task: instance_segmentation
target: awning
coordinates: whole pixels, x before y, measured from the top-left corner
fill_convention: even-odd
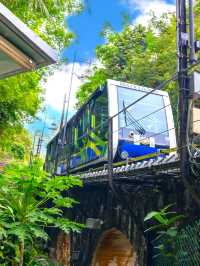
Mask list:
[[[57,52],[53,49],[38,36],[21,21],[11,12],[2,4],[0,2],[0,79],[13,75],[17,73],[24,72],[29,70],[33,70],[57,62]]]

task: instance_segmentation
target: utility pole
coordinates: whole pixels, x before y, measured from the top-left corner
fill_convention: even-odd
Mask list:
[[[66,133],[68,118],[69,108],[71,93],[72,88],[73,80],[74,71],[76,58],[76,54],[74,54],[73,63],[72,68],[70,81],[69,86],[69,90],[67,102],[67,106],[66,110],[65,119],[63,126],[64,126],[62,138],[62,148],[63,148],[66,142]],[[63,118],[64,120],[64,117]]]
[[[37,131],[36,131],[33,138],[32,148],[30,154],[29,161],[29,165],[33,164],[32,163],[33,158],[34,154],[35,147],[36,135]]]
[[[187,28],[186,15],[186,0],[177,0],[177,32],[178,42],[177,40],[178,60],[178,70],[179,92],[179,130],[178,143],[180,155],[180,164],[181,174],[184,181],[189,174],[189,159],[187,147],[187,128],[188,110],[189,96],[188,75],[187,70],[188,62],[187,64],[188,56],[187,58],[188,40]]]
[[[38,139],[37,147],[36,154],[38,157],[40,154],[40,153],[41,147],[40,149],[42,142],[41,136],[39,136]]]
[[[196,62],[195,47],[195,36],[194,23],[194,19],[193,4],[193,0],[189,0],[189,22],[190,38],[190,64],[194,64]]]
[[[60,148],[64,149],[63,148],[65,143],[66,131],[66,126],[68,118],[68,114],[69,104],[71,92],[73,79],[75,63],[76,55],[75,53],[74,55],[72,69],[70,81],[69,90],[68,96],[67,97],[67,92],[65,92],[64,97],[62,113],[61,117],[59,133],[58,132],[58,137],[56,145],[55,154],[55,158],[54,173],[57,174],[58,161],[58,157]],[[66,115],[65,116],[65,111],[67,111]],[[66,107],[66,102],[67,104],[67,110]],[[68,97],[68,101],[67,99]]]
[[[39,136],[37,148],[36,154],[39,155],[40,155],[43,141],[44,141],[44,135],[46,126],[47,112],[46,106],[43,110],[45,113],[45,115],[43,123],[43,128],[41,134],[41,136]]]
[[[55,154],[55,158],[54,173],[55,174],[57,173],[58,157],[59,150],[61,145],[62,131],[63,126],[64,122],[64,117],[65,111],[66,99],[67,95],[65,92],[64,96],[63,103],[62,113],[60,122],[60,126],[59,130],[58,137],[56,144]]]

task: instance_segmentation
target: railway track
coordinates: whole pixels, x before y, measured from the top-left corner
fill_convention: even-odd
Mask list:
[[[175,154],[169,155],[165,157],[159,157],[139,162],[128,163],[124,165],[113,167],[113,179],[117,179],[142,180],[146,177],[146,178],[150,179],[159,177],[167,175],[176,177],[179,173],[179,165],[180,161],[178,156],[175,152]],[[93,182],[101,180],[103,181],[109,180],[108,165],[104,165],[104,169],[99,170],[91,169],[90,171],[84,172],[79,175],[81,179],[87,182]]]

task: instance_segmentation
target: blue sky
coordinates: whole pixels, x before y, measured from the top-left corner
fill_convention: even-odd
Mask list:
[[[65,18],[68,28],[77,35],[72,44],[63,51],[62,56],[68,58],[68,63],[62,69],[57,71],[49,78],[44,86],[46,91],[45,98],[45,104],[47,108],[46,132],[50,137],[53,133],[47,130],[48,126],[53,122],[59,123],[63,102],[64,93],[69,91],[69,85],[72,72],[72,63],[75,51],[76,53],[76,59],[74,73],[73,77],[72,92],[70,99],[70,106],[69,110],[71,116],[75,111],[74,107],[75,103],[75,94],[82,81],[77,77],[89,70],[89,65],[84,61],[90,61],[94,63],[96,62],[95,53],[95,48],[96,46],[104,43],[104,39],[100,36],[103,26],[107,23],[109,23],[115,31],[121,31],[123,27],[124,15],[128,14],[130,19],[130,23],[140,23],[144,25],[148,23],[149,16],[148,14],[152,9],[158,16],[167,11],[175,11],[175,0],[85,0],[85,8],[83,12],[78,15],[71,16]],[[36,121],[31,125],[28,126],[32,133],[39,129],[42,130],[44,122],[44,113],[39,113],[38,115],[41,119],[41,121]]]
[[[102,44],[104,41],[100,34],[105,24],[108,23],[112,26],[115,31],[121,31],[123,23],[123,18],[125,14],[129,14],[130,18],[133,19],[139,13],[138,9],[132,12],[127,4],[125,4],[125,1],[111,0],[86,0],[85,3],[85,10],[79,15],[75,15],[70,17],[66,19],[69,29],[75,33],[77,37],[74,41],[72,45],[66,49],[63,54],[68,58],[72,60],[74,52],[76,51],[79,57],[84,59],[93,58],[95,55],[95,48],[97,44]]]
[[[74,52],[76,52],[79,58],[87,60],[95,57],[95,49],[96,45],[103,44],[104,41],[100,34],[105,23],[109,23],[115,31],[121,31],[122,27],[123,27],[124,15],[128,15],[130,19],[130,23],[139,20],[139,22],[146,20],[147,14],[150,10],[152,10],[159,15],[166,10],[172,10],[175,0],[85,0],[85,9],[81,14],[77,15],[66,18],[67,24],[70,30],[71,30],[76,34],[76,38],[71,45],[64,50],[63,55],[65,57],[72,61],[73,59]]]

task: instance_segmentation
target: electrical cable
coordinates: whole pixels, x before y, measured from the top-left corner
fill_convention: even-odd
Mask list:
[[[159,85],[153,89],[149,92],[139,98],[135,101],[130,104],[124,108],[123,108],[118,112],[114,115],[108,118],[100,125],[96,126],[96,127],[91,129],[90,132],[95,132],[98,128],[102,127],[103,124],[107,124],[109,120],[110,120],[116,117],[120,114],[122,113],[143,99],[157,90],[160,90],[167,86],[170,82],[174,81],[178,78],[178,74],[176,71],[175,73],[171,78],[166,81],[163,82]],[[185,70],[190,70],[194,67],[195,67],[200,64],[200,60],[199,59],[196,63],[186,69],[183,69],[182,72],[187,71]],[[66,125],[67,127],[67,122]]]
[[[133,102],[129,105],[125,107],[117,113],[111,117],[109,117],[106,121],[102,122],[105,124],[109,122],[109,120],[114,118],[121,114],[121,113],[126,111],[129,108],[134,105],[138,102],[140,101],[157,90],[160,90],[168,85],[171,81],[175,81],[177,79],[178,75],[177,71],[171,78],[166,81],[165,81],[152,90],[141,97],[135,101]],[[196,63],[191,66],[187,68],[187,70],[190,70],[198,65],[199,65],[200,61],[199,59]],[[90,132],[95,131],[100,127],[102,127],[102,124],[96,127],[91,129]],[[153,134],[152,136],[155,136],[167,132],[167,130],[164,131],[160,133]],[[183,68],[182,72],[186,71],[186,69],[184,69]],[[148,138],[143,138],[145,139],[139,140],[141,141],[146,139]],[[176,128],[172,128],[168,130],[171,130]],[[72,143],[67,144],[70,145],[74,143]],[[66,126],[67,128],[67,124],[66,122]],[[165,106],[164,108],[166,108]]]

